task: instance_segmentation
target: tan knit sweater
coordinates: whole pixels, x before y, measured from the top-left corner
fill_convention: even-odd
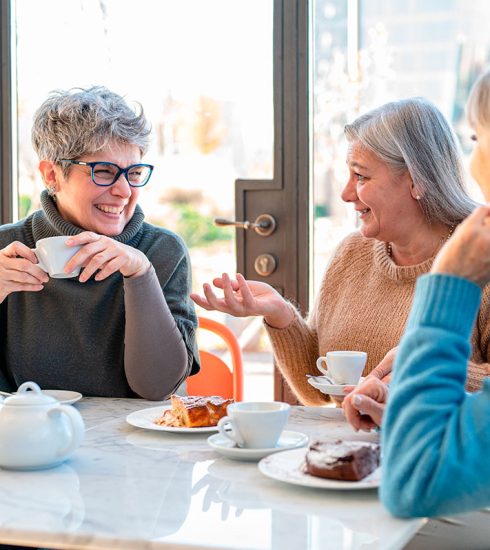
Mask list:
[[[306,405],[323,405],[329,399],[307,383],[305,373],[316,373],[316,359],[330,350],[361,350],[367,352],[368,357],[364,375],[372,371],[380,362],[388,351],[399,344],[411,306],[416,278],[430,270],[433,259],[415,266],[397,266],[388,255],[385,242],[365,238],[357,232],[350,235],[341,243],[324,275],[320,290],[307,322],[298,313],[295,319],[286,329],[276,329],[266,325],[273,347],[278,367],[300,401]],[[472,339],[473,351],[468,371],[467,390],[474,391],[481,388],[482,380],[490,370],[490,295],[488,285],[484,291],[482,303]]]

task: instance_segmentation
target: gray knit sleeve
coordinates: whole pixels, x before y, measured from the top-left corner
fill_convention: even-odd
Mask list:
[[[189,371],[189,363],[188,352],[184,338],[168,305],[153,266],[143,276],[124,279],[125,307],[126,316],[124,361],[126,377],[132,390],[141,397],[152,400],[162,400],[169,396],[185,379]]]

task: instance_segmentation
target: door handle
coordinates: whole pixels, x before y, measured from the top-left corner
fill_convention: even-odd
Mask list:
[[[277,222],[273,216],[269,214],[261,214],[256,218],[254,222],[246,221],[235,221],[222,218],[214,218],[214,224],[218,226],[233,226],[238,228],[242,228],[246,230],[253,228],[260,236],[269,236],[274,232],[277,226]]]

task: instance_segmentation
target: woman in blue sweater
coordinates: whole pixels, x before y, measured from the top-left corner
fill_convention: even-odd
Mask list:
[[[490,281],[490,206],[479,207],[461,226],[437,257],[430,274],[421,277],[417,283],[414,302],[394,368],[387,408],[383,420],[382,436],[384,477],[381,489],[381,499],[393,514],[404,517],[417,516],[434,516],[464,512],[490,505],[490,379],[485,379],[482,392],[467,394],[464,389],[467,363],[471,347],[470,337],[479,307],[482,287]]]
[[[474,327],[483,287],[490,281],[490,204],[479,208],[460,225],[452,238],[441,250],[434,263],[430,274],[422,276],[417,283],[412,310],[398,351],[388,398],[388,387],[381,379],[390,374],[382,365],[344,400],[343,408],[354,429],[368,430],[382,423],[383,479],[380,493],[382,501],[393,514],[403,517],[423,516],[443,519],[429,521],[404,550],[457,550],[490,549],[490,525],[488,512],[490,504],[490,379],[485,379],[481,393],[467,394],[464,389],[468,359],[471,347],[470,336]],[[490,202],[490,69],[476,83],[469,98],[467,110],[475,144],[470,168],[486,199]],[[460,514],[455,518],[440,518],[441,514]]]
[[[490,204],[479,208],[460,225],[451,240],[442,248],[433,265],[431,273],[420,278],[417,283],[414,302],[394,368],[387,408],[384,416],[382,433],[384,477],[380,497],[391,512],[399,516],[434,516],[468,511],[490,505],[490,378],[485,379],[482,392],[467,394],[464,390],[467,364],[471,348],[470,337],[480,303],[481,290],[490,280]],[[486,198],[490,201],[490,70],[476,82],[470,96],[467,110],[475,144],[470,167]]]

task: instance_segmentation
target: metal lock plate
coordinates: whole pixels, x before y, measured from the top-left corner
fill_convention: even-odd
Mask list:
[[[276,260],[272,254],[265,253],[260,255],[255,259],[254,266],[255,270],[257,274],[263,277],[268,277],[276,270],[277,264]]]

